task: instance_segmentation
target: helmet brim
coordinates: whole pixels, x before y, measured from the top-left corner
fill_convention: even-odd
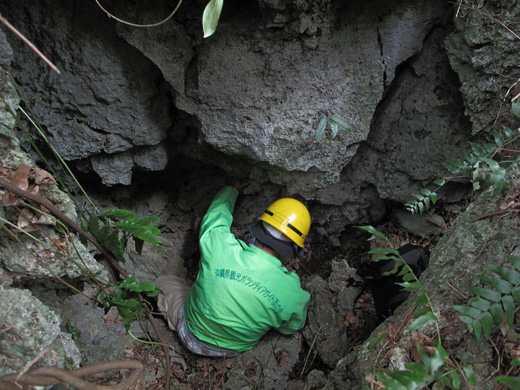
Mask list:
[[[286,259],[294,259],[297,255],[294,246],[296,245],[291,241],[284,241],[274,238],[264,227],[262,221],[252,226],[250,230],[252,235],[257,239],[266,245],[270,247],[282,257]]]

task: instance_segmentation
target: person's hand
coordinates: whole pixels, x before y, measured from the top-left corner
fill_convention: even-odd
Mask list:
[[[239,193],[242,193],[244,189],[244,188],[248,186],[248,183],[245,181],[241,179],[234,177],[229,177],[227,180],[227,185],[234,187]]]

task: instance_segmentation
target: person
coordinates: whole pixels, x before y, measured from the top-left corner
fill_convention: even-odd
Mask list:
[[[241,185],[226,186],[215,196],[201,223],[199,238],[201,256],[198,275],[193,285],[181,277],[169,275],[158,277],[155,284],[162,292],[157,299],[159,311],[165,313],[170,329],[177,332],[182,343],[193,353],[206,356],[223,356],[232,357],[252,348],[272,328],[285,335],[293,334],[304,326],[310,294],[301,288],[299,276],[283,267],[281,260],[294,258],[302,253],[311,222],[308,210],[301,202],[291,198],[282,198],[271,204],[251,229],[255,241],[249,245],[235,237],[231,231],[232,215]]]

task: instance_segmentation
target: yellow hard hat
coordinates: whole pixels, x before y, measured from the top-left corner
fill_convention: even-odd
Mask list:
[[[292,240],[298,246],[303,248],[305,239],[309,232],[311,223],[310,213],[309,212],[303,203],[295,199],[289,198],[282,198],[271,204],[260,218],[263,221],[272,226]]]

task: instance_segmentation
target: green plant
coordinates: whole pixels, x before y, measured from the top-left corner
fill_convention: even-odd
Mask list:
[[[460,318],[468,327],[469,332],[474,332],[477,339],[483,334],[486,340],[489,340],[493,328],[501,325],[505,319],[509,329],[515,325],[515,312],[520,303],[520,256],[508,256],[508,261],[513,265],[514,269],[503,267],[491,267],[487,269],[494,274],[493,276],[482,274],[476,276],[491,287],[489,288],[472,286],[468,289],[476,295],[469,300],[469,306],[461,305],[454,306],[454,309],[463,314]]]
[[[511,332],[519,339],[520,335],[515,331],[520,324],[517,318],[517,311],[520,306],[520,256],[508,256],[507,259],[514,268],[504,267],[491,267],[487,269],[493,275],[481,274],[476,276],[491,288],[472,286],[468,289],[476,295],[469,299],[469,305],[454,305],[454,309],[461,313],[460,320],[466,324],[470,333],[474,333],[478,340],[482,334],[487,341],[491,338],[493,330],[500,327],[503,334]],[[494,378],[511,389],[520,389],[520,378],[502,375]],[[520,366],[520,359],[511,359],[510,365],[515,366]]]
[[[315,142],[319,140],[327,128],[331,129],[330,130],[330,139],[334,139],[337,135],[340,129],[349,132],[351,131],[350,127],[341,119],[332,115],[331,117],[325,117],[321,119],[316,128],[315,133],[313,137],[313,141]]]
[[[415,308],[412,321],[407,327],[407,331],[414,331],[429,323],[435,323],[436,331],[436,339],[434,343],[435,350],[431,356],[417,343],[416,348],[421,361],[405,363],[406,371],[378,372],[374,374],[377,380],[390,390],[419,389],[438,381],[449,388],[459,389],[461,382],[461,372],[469,384],[476,384],[476,379],[473,370],[469,365],[458,368],[449,367],[448,360],[449,356],[442,345],[438,320],[433,310],[431,301],[426,290],[422,285],[417,276],[396,249],[392,248],[388,238],[372,226],[358,226],[372,235],[369,240],[379,239],[385,241],[388,247],[371,249],[369,253],[375,255],[374,261],[389,261],[394,262],[394,268],[383,275],[398,275],[403,281],[398,283],[403,291],[416,292],[417,296],[412,304]]]
[[[153,245],[158,245],[163,243],[159,240],[163,233],[152,224],[160,219],[156,216],[138,217],[135,213],[128,210],[116,209],[112,209],[100,215],[92,215],[89,219],[86,227],[90,233],[120,261],[125,262],[124,255],[130,238],[133,238],[136,252],[142,254],[143,243],[147,242]]]
[[[494,130],[493,135],[495,143],[491,144],[481,145],[470,142],[470,150],[464,150],[464,159],[453,159],[443,165],[453,176],[433,181],[437,188],[430,190],[425,188],[419,192],[411,195],[416,198],[404,204],[411,213],[421,213],[437,202],[437,191],[448,182],[454,178],[463,177],[469,177],[472,183],[474,192],[486,188],[493,187],[492,195],[496,196],[504,190],[508,188],[509,184],[505,176],[506,171],[503,165],[511,161],[495,161],[504,151],[513,152],[520,152],[517,150],[510,150],[505,148],[518,138],[511,129],[504,127],[502,133]]]
[[[202,19],[203,31],[203,37],[206,38],[212,35],[216,30],[223,6],[223,0],[210,0],[206,6],[204,10]]]
[[[146,307],[143,302],[142,295],[149,297],[156,297],[161,291],[156,287],[155,283],[147,281],[138,281],[132,276],[121,282],[110,285],[107,289],[103,289],[99,291],[98,300],[106,306],[115,306],[123,320],[127,331],[128,331],[130,324],[133,320],[141,320],[144,311]]]

